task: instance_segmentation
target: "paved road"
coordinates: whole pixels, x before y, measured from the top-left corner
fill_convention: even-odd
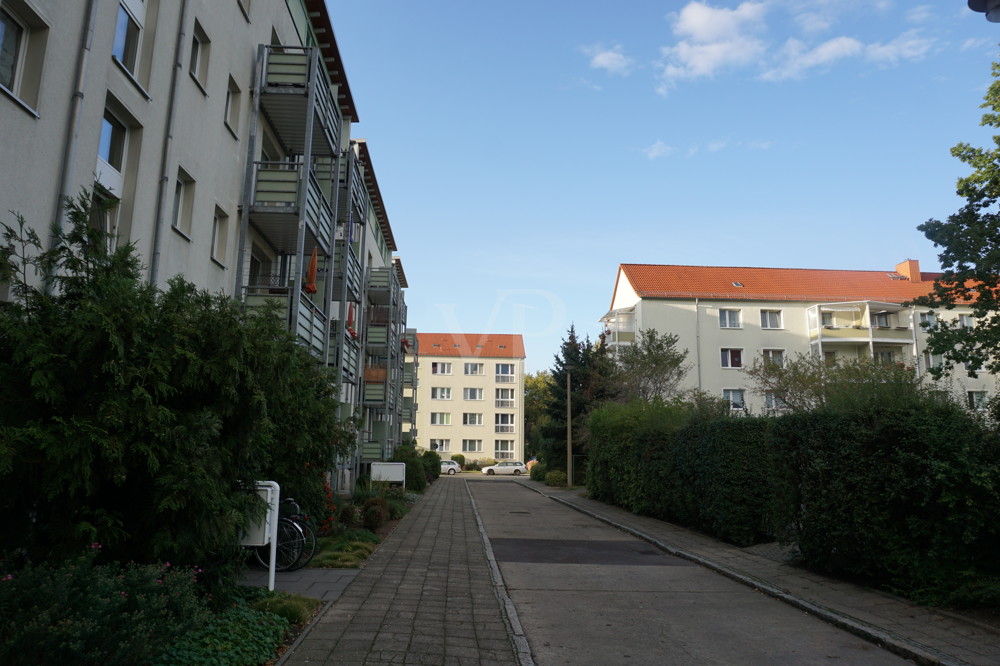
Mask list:
[[[655,547],[504,478],[465,478],[443,479],[443,483],[468,483],[468,488],[536,664],[634,664],[901,664],[907,661],[791,607],[690,562],[666,555]]]

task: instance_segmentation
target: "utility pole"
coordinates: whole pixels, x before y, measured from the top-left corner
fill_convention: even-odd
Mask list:
[[[567,486],[572,485],[572,422],[571,399],[571,373],[567,370],[567,383],[566,387],[567,393]]]

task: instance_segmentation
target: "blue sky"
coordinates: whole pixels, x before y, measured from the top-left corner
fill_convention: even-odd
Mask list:
[[[569,325],[594,338],[610,302],[618,264],[637,263],[889,270],[906,258],[919,259],[922,270],[938,270],[937,251],[915,227],[930,218],[943,219],[960,208],[954,181],[968,170],[949,151],[958,141],[987,146],[992,135],[980,126],[982,101],[1000,40],[1000,26],[967,9],[965,0],[777,0],[688,2],[663,0],[507,0],[496,4],[461,0],[366,0],[352,3],[327,1],[360,118],[353,135],[367,139],[408,282],[409,325],[426,332],[491,332],[524,334],[529,372],[549,368]]]

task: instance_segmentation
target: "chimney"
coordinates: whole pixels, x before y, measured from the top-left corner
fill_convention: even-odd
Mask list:
[[[896,272],[904,276],[912,282],[921,282],[921,275],[918,260],[908,259],[896,265]]]

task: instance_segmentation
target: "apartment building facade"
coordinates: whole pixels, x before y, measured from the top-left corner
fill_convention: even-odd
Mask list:
[[[47,240],[51,223],[66,225],[63,201],[87,188],[95,199],[117,200],[112,213],[92,219],[92,224],[136,247],[151,283],[161,286],[177,274],[205,290],[228,293],[249,309],[276,302],[290,329],[320,363],[328,364],[341,391],[343,416],[358,416],[362,424],[354,456],[342,462],[334,481],[351,483],[366,462],[391,453],[399,438],[406,282],[366,141],[350,136],[358,115],[324,0],[0,0],[0,132],[8,159],[0,162],[0,211],[17,211]]]
[[[525,353],[522,335],[513,334],[462,334],[418,333],[419,359],[417,388],[416,439],[423,448],[438,452],[446,461],[454,454],[462,454],[468,460],[524,460],[524,369]]]
[[[830,362],[869,359],[882,363],[901,363],[921,373],[942,361],[926,351],[926,324],[932,324],[935,316],[959,318],[968,325],[974,325],[969,308],[935,313],[903,303],[930,292],[937,274],[921,272],[917,260],[906,260],[889,271],[871,271],[620,264],[610,311],[601,318],[605,340],[612,350],[633,343],[638,332],[649,329],[678,335],[678,348],[687,350],[690,368],[680,389],[698,389],[728,400],[733,409],[762,413],[783,407],[774,396],[756,393],[750,380],[741,370],[758,359],[780,363],[799,354],[813,354]],[[978,378],[956,377],[949,389],[958,392],[973,406],[979,405],[996,390],[996,378],[982,372]]]

